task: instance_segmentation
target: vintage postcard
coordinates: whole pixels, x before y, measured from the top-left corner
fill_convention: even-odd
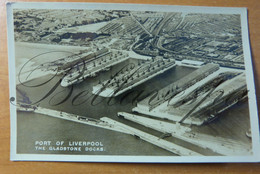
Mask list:
[[[84,3],[7,3],[8,27],[8,40],[10,91],[11,133],[11,160],[48,161],[122,162],[258,162],[260,153],[258,116],[248,33],[247,8],[193,7],[157,5]]]

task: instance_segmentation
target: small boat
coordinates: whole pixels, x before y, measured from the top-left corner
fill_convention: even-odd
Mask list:
[[[246,136],[250,138],[252,138],[251,129],[250,129],[246,132]]]

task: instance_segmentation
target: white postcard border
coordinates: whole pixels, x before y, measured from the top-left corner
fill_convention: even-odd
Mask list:
[[[31,8],[40,9],[87,9],[91,10],[96,9],[107,10],[111,9],[116,10],[133,10],[137,11],[142,10],[157,11],[161,11],[160,8],[167,12],[173,11],[178,12],[193,12],[217,14],[241,14],[241,20],[243,48],[245,58],[245,65],[248,89],[249,89],[248,95],[249,101],[250,121],[252,132],[252,136],[253,156],[204,156],[200,157],[192,156],[181,156],[175,157],[163,156],[116,156],[108,155],[104,156],[100,155],[59,155],[21,154],[17,154],[16,150],[17,140],[17,117],[15,104],[10,104],[11,134],[11,146],[10,159],[16,161],[74,161],[97,162],[154,162],[163,163],[204,162],[255,162],[260,161],[260,153],[259,132],[258,115],[256,99],[254,79],[253,74],[252,62],[250,50],[247,21],[247,8],[215,7],[207,7],[185,6],[154,5],[140,4],[120,4],[88,3],[50,3],[26,3],[7,3],[8,48],[9,74],[9,88],[10,97],[16,96],[15,81],[15,71],[14,38],[13,15],[12,10],[15,8],[20,8],[27,9]]]

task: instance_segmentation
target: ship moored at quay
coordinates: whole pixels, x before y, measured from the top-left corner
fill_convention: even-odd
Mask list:
[[[123,52],[118,53],[114,51],[110,51],[107,49],[103,49],[95,53],[90,54],[82,59],[77,59],[64,65],[59,69],[61,69],[66,72],[66,74],[63,78],[61,84],[61,86],[66,87],[71,85],[74,84],[82,82],[85,78],[90,77],[95,77],[97,73],[101,71],[105,71],[109,70],[110,67],[119,63],[129,58],[127,53],[121,53]]]
[[[158,56],[150,60],[142,61],[141,61],[135,66],[128,68],[125,70],[118,73],[112,78],[103,82],[103,83],[93,86],[93,90],[92,93],[95,94],[105,97],[117,96],[137,86],[158,75],[163,73],[168,70],[176,66],[175,60],[173,59],[165,59],[161,57]]]

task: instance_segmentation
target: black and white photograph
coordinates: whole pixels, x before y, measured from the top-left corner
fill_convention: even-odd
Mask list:
[[[158,5],[71,3],[8,3],[8,36],[11,124],[11,160],[61,161],[146,162],[249,162],[259,160],[259,131],[254,82],[248,35],[247,12],[244,8],[166,6]]]

